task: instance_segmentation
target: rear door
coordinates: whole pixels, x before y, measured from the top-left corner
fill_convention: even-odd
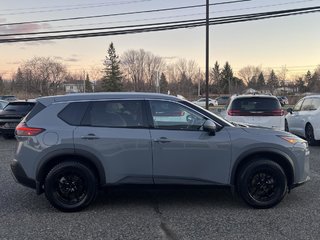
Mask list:
[[[175,102],[159,100],[150,100],[152,120],[154,128],[151,131],[151,135],[153,147],[153,168],[154,180],[156,184],[215,184],[220,183],[224,184],[228,183],[228,179],[230,167],[231,149],[230,136],[224,128],[217,132],[215,136],[211,136],[200,128],[206,119],[199,113],[179,103]]]
[[[289,131],[300,136],[304,136],[304,132],[301,132],[302,127],[302,117],[303,117],[301,113],[302,105],[304,101],[304,99],[301,99],[294,107],[292,113],[288,113],[288,114],[286,117],[288,123]]]
[[[93,154],[102,162],[106,175],[106,182],[110,184],[132,183],[137,184],[141,183],[146,184],[153,183],[152,176],[152,155],[150,133],[146,125],[146,118],[144,109],[144,102],[141,100],[107,100],[103,101],[97,101],[91,103],[81,124],[81,126],[77,127],[74,133],[74,141],[76,151],[86,151]]]

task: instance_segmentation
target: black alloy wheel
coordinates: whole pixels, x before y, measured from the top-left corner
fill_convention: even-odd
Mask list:
[[[287,180],[286,175],[280,165],[271,160],[267,159],[256,159],[243,167],[238,176],[237,182],[237,186],[239,194],[244,201],[251,206],[257,208],[269,208],[274,206],[280,202],[283,198],[287,192]]]
[[[86,207],[95,199],[97,192],[97,182],[95,177],[92,171],[86,166],[80,163],[76,162],[64,162],[55,166],[48,174],[45,180],[45,194],[50,203],[56,208],[62,211],[72,212],[73,211],[78,211]]]

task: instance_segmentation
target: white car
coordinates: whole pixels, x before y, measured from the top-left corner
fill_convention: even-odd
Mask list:
[[[232,122],[242,124],[253,126],[271,128],[277,130],[284,130],[285,124],[285,119],[284,112],[281,107],[279,100],[274,96],[266,95],[239,95],[232,98],[228,106],[226,115],[225,119]]]
[[[202,107],[206,107],[206,98],[201,98],[195,101],[192,102],[197,105]],[[208,101],[208,105],[211,106],[218,106],[218,104],[217,100],[216,100],[209,98]]]
[[[288,108],[288,113],[285,118],[285,127],[286,131],[288,131],[304,138],[308,141],[309,145],[315,145],[320,138],[320,95],[314,95],[310,96],[307,96],[298,101],[298,103],[292,108],[294,109]]]

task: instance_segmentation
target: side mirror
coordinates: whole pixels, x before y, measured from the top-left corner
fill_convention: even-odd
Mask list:
[[[292,114],[293,110],[292,108],[288,108],[287,111],[288,113]]]
[[[207,133],[211,136],[214,136],[216,133],[217,126],[216,125],[212,120],[206,120],[203,125],[203,130],[207,132],[209,132]]]

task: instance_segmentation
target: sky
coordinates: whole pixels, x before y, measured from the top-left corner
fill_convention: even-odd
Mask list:
[[[288,71],[288,75],[293,76],[304,73],[308,70],[313,71],[320,63],[320,33],[319,28],[320,12],[309,14],[231,24],[216,25],[210,26],[210,66],[212,67],[217,60],[222,66],[228,60],[235,73],[243,67],[250,65],[259,66],[265,69],[273,69],[279,72],[284,66]],[[205,62],[205,27],[115,36],[109,36],[90,38],[42,41],[22,43],[0,43],[0,74],[5,78],[9,78],[23,62],[36,57],[51,57],[65,64],[71,72],[85,71],[89,72],[95,68],[101,68],[110,42],[114,43],[117,54],[121,56],[125,51],[143,49],[165,58],[169,62],[183,58],[196,61],[204,72]],[[75,29],[81,28],[102,27],[194,19],[205,18],[205,7],[162,12],[158,12],[79,20],[42,23],[9,26],[4,24],[20,22],[106,14],[120,13],[205,4],[206,0],[90,0],[57,0],[53,1],[43,0],[1,0],[0,11],[0,34]],[[320,0],[253,0],[236,3],[210,6],[210,17],[234,16],[233,15],[307,7],[320,6]],[[210,4],[225,2],[229,0],[210,0]]]

